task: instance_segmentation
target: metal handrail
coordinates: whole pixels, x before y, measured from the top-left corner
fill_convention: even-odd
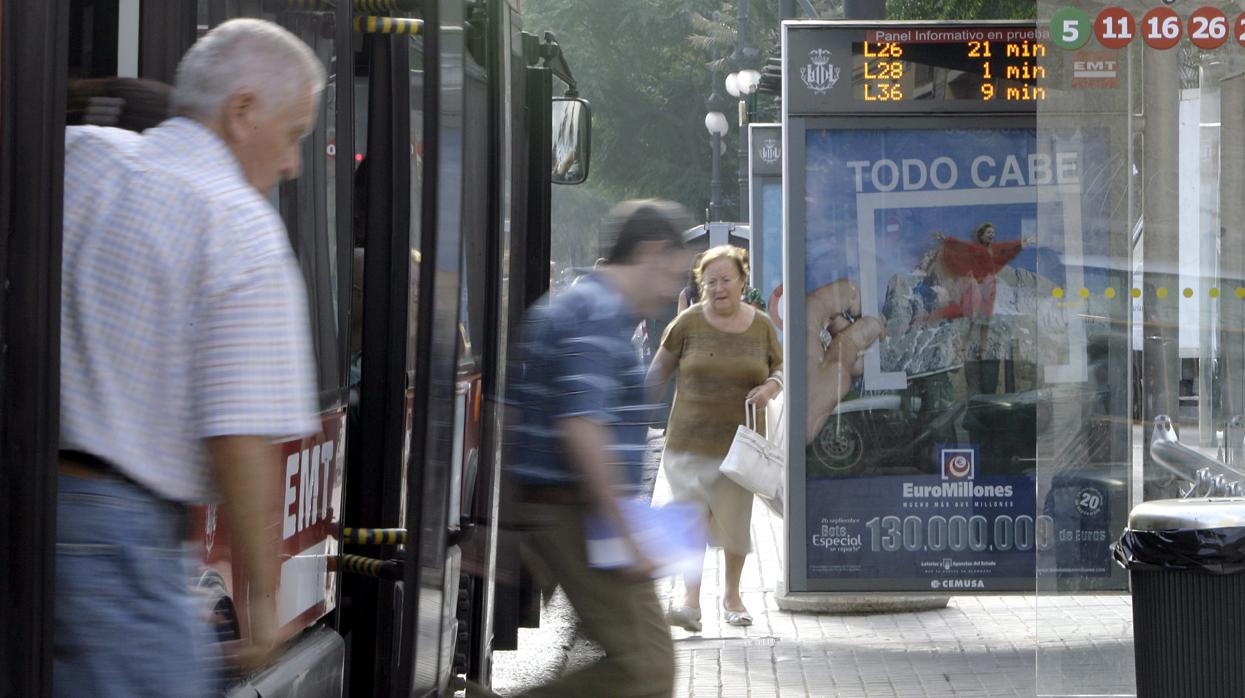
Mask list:
[[[1216,459],[1207,456],[1181,443],[1170,418],[1165,415],[1155,417],[1153,433],[1150,444],[1150,452],[1155,462],[1179,478],[1189,483],[1189,487],[1181,491],[1183,497],[1238,496],[1245,491],[1245,471]]]

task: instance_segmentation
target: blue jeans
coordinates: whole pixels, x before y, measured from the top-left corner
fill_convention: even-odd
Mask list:
[[[59,475],[59,489],[55,586],[54,687],[55,696],[211,696],[208,634],[202,605],[193,598],[190,569],[183,542],[185,515],[181,506],[158,498],[140,486],[119,478],[87,479]]]

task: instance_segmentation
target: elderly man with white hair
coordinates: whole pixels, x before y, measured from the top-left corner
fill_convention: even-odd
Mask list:
[[[235,590],[248,619],[249,643],[237,656],[244,670],[263,665],[278,643],[274,595],[276,540],[268,520],[277,504],[278,452],[273,442],[317,432],[315,385],[305,286],[282,221],[267,198],[276,184],[299,175],[301,142],[313,129],[325,80],[324,67],[305,43],[275,24],[250,19],[229,21],[210,31],[189,50],[179,66],[173,96],[176,116],[140,134],[91,126],[69,128],[66,136],[61,355],[61,424],[55,617],[54,693],[61,696],[200,696],[215,692],[204,618],[193,602],[183,545],[187,505],[217,500],[232,534],[233,564],[247,574],[246,588]]]

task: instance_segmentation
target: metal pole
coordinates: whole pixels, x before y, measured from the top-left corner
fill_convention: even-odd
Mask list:
[[[750,0],[738,0],[737,11],[737,47],[736,70],[751,66],[745,65],[747,58],[746,50],[751,47],[750,8]]]
[[[1236,288],[1245,286],[1245,204],[1240,195],[1245,185],[1245,74],[1237,72],[1224,78],[1220,84],[1220,117],[1221,121],[1219,150],[1220,164],[1220,282],[1220,347],[1222,362],[1218,378],[1224,397],[1222,419],[1228,420],[1237,415],[1245,414],[1245,343],[1242,338],[1245,327],[1245,305],[1235,297]],[[1241,448],[1241,443],[1228,443],[1229,448]]]
[[[844,19],[886,19],[886,0],[844,0]]]
[[[721,135],[715,132],[711,134],[711,189],[710,212],[710,221],[719,221],[719,207],[721,195],[720,162]]]
[[[747,102],[746,98],[739,103],[739,118],[738,158],[739,212],[737,220],[746,223],[749,219],[749,208],[748,185],[749,181],[748,164],[749,131],[748,126]]]
[[[1197,299],[1199,335],[1198,408],[1199,446],[1218,446],[1212,396],[1213,367],[1215,363],[1215,301],[1208,296],[1209,288],[1217,285],[1217,256],[1219,248],[1217,234],[1221,228],[1219,218],[1218,163],[1220,130],[1199,127],[1200,150],[1199,159],[1200,178],[1199,225],[1200,233],[1198,274],[1201,286]],[[1201,65],[1200,88],[1200,124],[1221,123],[1221,99],[1220,88],[1225,66],[1220,61]]]
[[[711,160],[712,164],[711,187],[711,197],[709,209],[709,221],[715,221],[720,219],[719,208],[721,199],[720,164],[721,134],[711,132]],[[705,101],[706,110],[710,113],[724,111],[727,100],[721,97],[717,90],[721,84],[719,72],[719,52],[715,50],[715,60],[712,65],[710,89],[710,94]],[[724,21],[720,12],[714,12],[713,17],[715,23],[720,24]]]
[[[1146,485],[1144,495],[1145,500],[1177,495],[1160,488],[1162,480],[1149,450],[1155,416],[1166,415],[1178,422],[1178,390],[1180,374],[1179,341],[1179,270],[1180,248],[1179,225],[1179,51],[1144,51],[1144,151],[1142,160],[1144,221],[1143,256],[1143,315],[1142,380]]]
[[[736,221],[747,222],[749,215],[748,188],[748,143],[749,135],[747,125],[749,116],[747,101],[749,95],[745,92],[741,92],[741,98],[738,105],[739,121],[738,154],[738,214]],[[738,0],[737,9],[737,30],[736,69],[741,70],[751,67],[748,57],[750,46],[750,0]]]

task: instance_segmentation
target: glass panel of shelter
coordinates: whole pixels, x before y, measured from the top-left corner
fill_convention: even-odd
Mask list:
[[[1118,538],[1127,524],[1128,509],[1143,501],[1201,495],[1236,495],[1245,483],[1215,482],[1198,474],[1203,467],[1241,466],[1245,403],[1242,332],[1245,328],[1245,243],[1240,196],[1245,160],[1239,139],[1245,125],[1239,105],[1245,98],[1239,47],[1228,44],[1216,50],[1198,50],[1186,39],[1166,51],[1148,46],[1140,37],[1117,51],[1091,36],[1080,50],[1053,48],[1046,63],[1050,97],[1038,105],[1038,129],[1061,138],[1099,141],[1101,163],[1084,163],[1107,191],[1109,232],[1104,240],[1060,248],[1057,263],[1082,282],[1052,291],[1072,322],[1062,339],[1083,366],[1079,380],[1048,384],[1038,423],[1038,498],[1067,500],[1069,518],[1106,520],[1111,538]],[[1060,559],[1057,546],[1039,553],[1036,622],[1038,695],[1136,695],[1132,616],[1125,572],[1109,562],[1109,539],[1080,546],[1081,559]],[[1101,6],[1085,1],[1041,1],[1039,18],[1071,5],[1087,13],[1089,32]],[[1038,235],[1061,228],[1060,211],[1039,211]],[[1060,530],[1062,536],[1077,536],[1082,530]]]

